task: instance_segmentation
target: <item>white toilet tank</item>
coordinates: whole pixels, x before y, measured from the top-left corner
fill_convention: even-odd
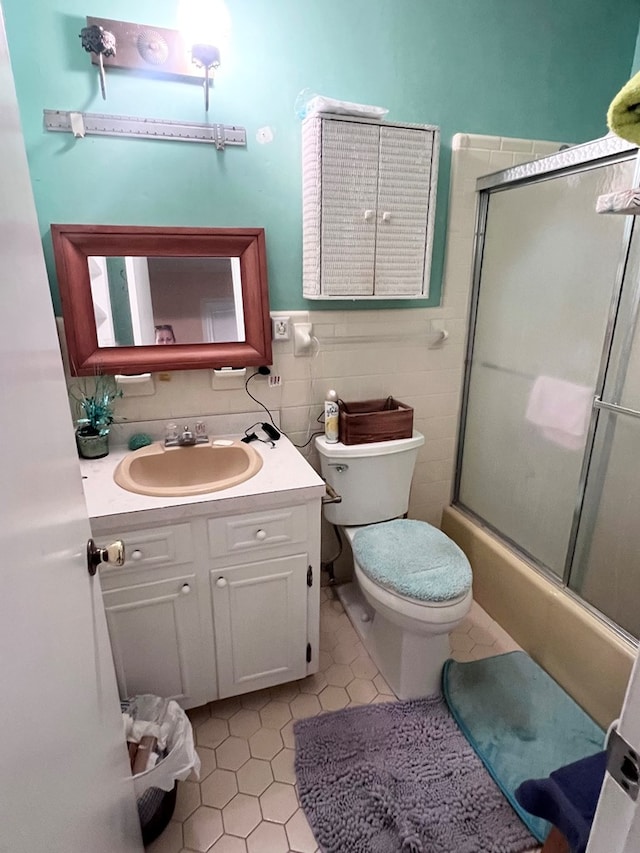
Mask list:
[[[328,443],[324,436],[316,437],[315,442],[320,456],[322,476],[342,498],[341,503],[324,505],[324,517],[332,524],[343,526],[363,525],[397,518],[407,512],[411,482],[419,448],[424,442],[424,436],[415,430],[411,438],[363,444]]]

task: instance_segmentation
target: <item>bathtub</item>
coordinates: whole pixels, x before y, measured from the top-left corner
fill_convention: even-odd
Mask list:
[[[636,654],[635,646],[617,633],[580,603],[579,599],[540,573],[471,518],[454,507],[446,507],[443,513],[441,529],[461,547],[470,561],[473,571],[473,597],[513,638],[529,655],[553,677],[595,721],[605,728],[619,715],[627,683]]]

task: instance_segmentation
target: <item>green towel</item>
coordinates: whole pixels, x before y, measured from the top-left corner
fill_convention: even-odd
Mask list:
[[[640,145],[640,72],[628,81],[611,102],[607,115],[607,123],[610,130],[620,137],[636,145]]]

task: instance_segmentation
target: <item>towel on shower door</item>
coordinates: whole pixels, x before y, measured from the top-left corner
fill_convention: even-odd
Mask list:
[[[543,435],[551,441],[563,447],[575,450],[582,449],[588,427],[594,392],[591,388],[548,376],[539,376],[535,381],[529,397],[525,418],[540,428]]]

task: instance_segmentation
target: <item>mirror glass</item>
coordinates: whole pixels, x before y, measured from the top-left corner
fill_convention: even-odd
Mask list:
[[[53,225],[51,230],[70,366],[73,375],[124,374],[186,369],[259,366],[271,364],[271,327],[269,310],[265,236],[262,228],[173,228],[138,226]]]
[[[94,313],[99,347],[161,345],[181,343],[195,344],[245,341],[240,265],[238,258],[172,257],[90,256],[88,260]]]

